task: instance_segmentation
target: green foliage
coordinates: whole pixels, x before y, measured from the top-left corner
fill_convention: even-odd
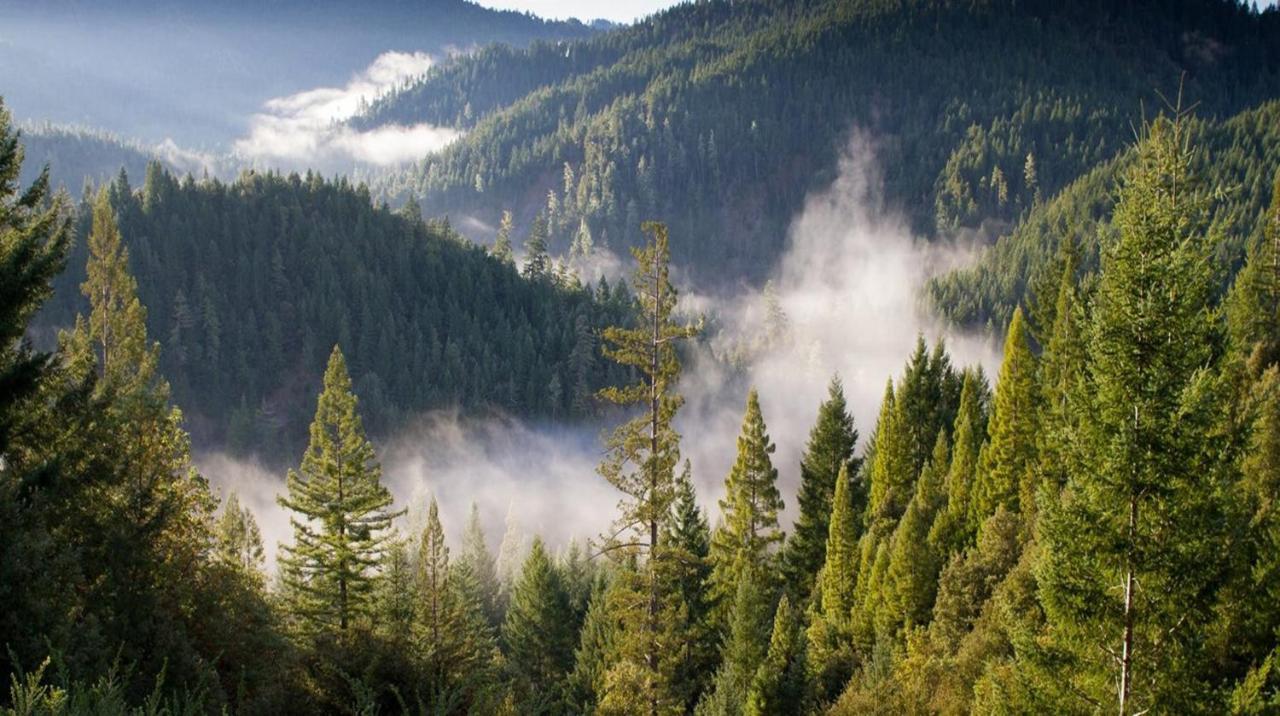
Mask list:
[[[858,435],[844,397],[842,385],[838,377],[831,380],[827,400],[820,405],[816,422],[810,433],[800,468],[800,486],[797,496],[799,515],[782,555],[782,566],[788,590],[798,605],[808,600],[816,576],[824,563],[827,544],[830,537],[828,527],[833,511],[833,495],[841,471],[857,476],[862,462],[853,455]],[[845,498],[851,502],[853,513],[860,514],[865,507],[865,497],[860,492],[861,482],[847,486]]]
[[[1021,310],[1016,309],[1008,329],[988,427],[988,440],[981,451],[969,508],[969,530],[976,530],[1000,505],[1013,512],[1033,510],[1035,493],[1032,468],[1035,455],[1039,398],[1036,379],[1037,362],[1031,351],[1025,322]]]
[[[394,499],[380,481],[381,471],[372,446],[364,434],[344,357],[336,345],[330,358],[311,431],[311,440],[298,471],[290,470],[287,482],[288,495],[278,498],[280,505],[293,512],[294,544],[282,546],[281,567],[292,613],[305,633],[343,632],[369,612],[376,570],[386,546],[388,528],[398,514],[390,511]]]
[[[142,304],[148,306],[146,328],[166,343],[157,367],[172,381],[174,400],[190,409],[197,443],[260,455],[269,466],[288,466],[306,446],[313,396],[319,392],[329,348],[342,344],[371,435],[384,436],[417,411],[454,407],[474,413],[497,408],[525,417],[594,415],[594,390],[627,377],[591,347],[580,350],[579,318],[589,336],[606,325],[627,324],[631,299],[623,286],[574,287],[523,280],[515,269],[460,238],[444,220],[419,221],[374,204],[367,190],[343,180],[329,181],[317,176],[246,173],[234,182],[177,177],[153,168],[143,189],[134,190],[123,173],[107,186]],[[87,277],[79,268],[87,260],[91,207],[87,202],[80,209],[80,238],[70,255],[77,268],[60,276],[55,296],[37,322],[44,328],[70,325],[87,304],[75,290]],[[546,389],[555,377],[563,387],[558,396]]]
[[[515,587],[502,632],[517,712],[529,714],[557,714],[565,712],[566,681],[573,668],[576,635],[572,627],[572,613],[562,580],[547,554],[540,539],[535,539]]]
[[[1088,410],[1082,421],[1083,469],[1069,475],[1060,499],[1051,503],[1039,529],[1045,554],[1036,574],[1054,643],[1068,658],[1060,675],[1088,703],[1117,703],[1125,713],[1160,707],[1186,711],[1208,708],[1208,655],[1198,646],[1225,568],[1220,546],[1224,541],[1223,454],[1211,431],[1220,407],[1220,390],[1212,373],[1215,323],[1209,302],[1213,284],[1207,259],[1212,245],[1205,231],[1208,194],[1192,172],[1186,125],[1163,117],[1152,123],[1120,188],[1115,217],[1120,237],[1106,248],[1089,337],[1086,390]]]
[[[805,643],[800,614],[790,603],[785,593],[781,598],[775,614],[772,633],[767,654],[752,680],[744,711],[747,716],[766,716],[770,714],[799,714],[805,710],[807,692]]]
[[[747,571],[771,585],[778,579],[772,572],[777,556],[776,547],[781,544],[784,536],[778,525],[778,512],[785,506],[777,487],[777,474],[770,457],[776,448],[768,436],[756,391],[752,389],[748,395],[741,433],[737,442],[737,457],[725,481],[725,498],[719,502],[724,518],[712,535],[711,551],[713,595],[725,607],[733,602]],[[727,626],[722,609],[720,623]]]

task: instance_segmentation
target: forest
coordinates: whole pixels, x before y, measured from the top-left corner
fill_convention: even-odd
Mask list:
[[[678,308],[667,225],[643,223],[628,288],[588,289],[542,260],[518,273],[501,252],[481,250],[414,212],[377,207],[363,190],[313,177],[247,175],[233,185],[176,178],[153,166],[139,190],[122,177],[77,201],[50,190],[46,171],[28,186],[18,182],[24,147],[7,114],[0,115],[0,611],[8,713],[510,713],[514,714],[1073,713],[1273,713],[1280,708],[1280,514],[1280,174],[1255,217],[1215,220],[1232,201],[1213,169],[1229,159],[1199,121],[1176,107],[1151,119],[1106,179],[1111,200],[1088,245],[1071,231],[1056,235],[1051,274],[1010,311],[997,375],[953,362],[944,343],[923,339],[887,383],[876,424],[855,427],[838,375],[815,413],[795,495],[780,492],[766,404],[748,390],[733,464],[714,510],[699,498],[677,429],[684,348],[702,328]],[[405,532],[365,423],[381,409],[359,331],[306,333],[312,311],[339,310],[341,297],[315,308],[253,296],[356,267],[361,246],[400,241],[418,268],[447,260],[450,272],[472,271],[484,310],[529,318],[560,304],[591,327],[593,370],[579,395],[613,423],[597,473],[619,495],[613,530],[557,552],[536,538],[525,554],[491,551],[478,514],[442,514],[432,501],[419,531]],[[181,384],[164,377],[186,359],[201,367],[174,376],[241,383],[225,364],[193,349],[213,345],[261,352],[238,359],[327,363],[321,379],[297,385],[315,394],[305,445],[297,449],[278,502],[294,516],[274,574],[267,574],[256,516],[231,494],[220,496],[194,467]],[[223,240],[293,224],[317,204],[356,215],[363,238],[320,251],[348,264],[299,266],[266,240],[251,245],[270,259],[238,267],[234,250],[167,264],[211,271],[144,286],[133,274],[167,250],[159,231],[183,232],[188,215],[223,216]],[[256,324],[269,337],[272,315],[252,317],[249,306],[271,303],[297,312],[275,320],[303,332],[301,356],[259,337],[186,342],[184,331]],[[38,348],[29,331],[62,282],[76,283],[84,301],[68,328]],[[223,308],[199,285],[230,280],[248,295]],[[1243,269],[1228,275],[1222,246],[1244,247]],[[461,543],[447,543],[444,524],[466,525]],[[779,519],[788,501],[796,504],[794,525]],[[466,378],[491,382],[509,366]]]
[[[833,148],[855,129],[875,136],[885,169],[885,196],[923,237],[939,237],[958,232],[1003,233],[1035,206],[1126,147],[1143,112],[1177,93],[1180,75],[1200,117],[1220,121],[1280,94],[1280,54],[1275,41],[1280,12],[1255,12],[1245,3],[1214,0],[1140,0],[1136,2],[1024,0],[939,1],[742,0],[683,4],[631,27],[564,44],[536,43],[523,50],[495,47],[433,68],[420,81],[381,98],[349,122],[361,129],[425,121],[466,131],[462,140],[372,184],[375,193],[418,198],[427,213],[477,216],[495,226],[503,208],[513,211],[521,227],[540,217],[549,224],[553,248],[569,249],[582,234],[621,253],[640,242],[640,221],[661,216],[673,227],[672,257],[705,284],[730,283],[744,276],[761,282],[785,245],[788,223],[810,191],[830,183],[836,169]]]

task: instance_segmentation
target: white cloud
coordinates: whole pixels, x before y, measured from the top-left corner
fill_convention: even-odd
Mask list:
[[[411,161],[442,148],[462,135],[458,130],[423,123],[410,126],[389,125],[362,132],[344,123],[359,112],[363,105],[423,74],[432,66],[432,58],[424,53],[387,52],[381,55],[367,68],[341,88],[318,88],[267,101],[262,112],[251,117],[249,134],[234,143],[234,152],[248,159],[291,167],[335,167],[356,163],[389,166]]]

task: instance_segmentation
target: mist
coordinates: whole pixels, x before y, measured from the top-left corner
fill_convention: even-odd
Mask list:
[[[714,524],[724,479],[733,462],[748,388],[757,388],[770,435],[778,447],[774,459],[787,509],[781,517],[784,529],[790,530],[803,448],[832,375],[839,375],[860,435],[859,452],[873,428],[887,379],[898,375],[921,335],[931,343],[944,339],[955,366],[982,364],[993,377],[1000,357],[990,338],[955,334],[931,316],[918,297],[928,276],[971,260],[974,246],[919,239],[911,234],[904,219],[885,206],[873,141],[856,134],[843,150],[837,179],[825,190],[810,196],[788,230],[788,247],[773,274],[772,289],[787,318],[785,333],[772,344],[761,343],[767,308],[763,290],[744,289],[728,295],[706,296],[687,286],[682,288],[682,313],[707,316],[716,330],[690,352],[679,387],[687,401],[677,420],[683,456],[691,460],[700,498]],[[473,502],[480,510],[490,548],[496,555],[508,514],[527,536],[539,534],[552,549],[561,549],[570,539],[590,540],[603,534],[616,517],[619,496],[594,470],[604,453],[600,437],[612,424],[565,426],[527,424],[515,418],[464,418],[452,412],[433,412],[408,425],[380,447],[384,481],[408,514],[400,523],[405,533],[420,529],[427,502],[435,496],[449,541],[456,546]],[[271,561],[278,542],[291,540],[287,516],[275,503],[275,494],[283,488],[283,475],[270,475],[255,464],[214,455],[199,462],[214,486],[237,491],[258,517]],[[603,257],[599,270],[616,270],[617,257]]]
[[[251,117],[247,134],[233,143],[233,153],[255,163],[264,163],[286,169],[317,168],[324,170],[363,164],[384,167],[412,161],[442,148],[462,135],[457,130],[425,124],[409,126],[383,126],[361,132],[343,122],[359,112],[364,105],[422,75],[434,65],[431,56],[422,52],[386,52],[377,57],[370,66],[354,75],[344,86],[316,88],[267,101],[260,112]]]

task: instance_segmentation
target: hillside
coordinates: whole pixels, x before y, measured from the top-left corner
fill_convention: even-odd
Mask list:
[[[590,411],[593,391],[615,377],[593,348],[597,327],[619,321],[630,305],[625,291],[564,285],[550,277],[530,279],[459,238],[447,224],[373,206],[365,188],[309,175],[246,174],[233,183],[179,179],[153,163],[137,190],[122,173],[108,188],[148,316],[147,331],[163,343],[161,366],[197,442],[259,452],[265,459],[295,458],[306,436],[306,424],[327,356],[336,343],[347,353],[367,424],[377,435],[425,409],[501,410],[527,417],[570,417]],[[87,303],[78,288],[85,278],[88,206],[82,207],[78,239],[38,326],[68,326]]]
[[[467,130],[467,137],[379,187],[390,196],[418,196],[427,212],[471,216],[494,225],[501,208],[512,208],[525,225],[541,210],[550,220],[554,243],[565,246],[585,228],[598,244],[634,244],[638,220],[656,216],[672,222],[676,261],[697,266],[705,278],[731,281],[764,275],[784,244],[787,225],[809,191],[831,181],[837,156],[852,131],[864,131],[874,142],[885,171],[887,199],[925,236],[1007,224],[1122,148],[1141,112],[1177,90],[1180,78],[1203,118],[1226,117],[1280,93],[1280,12],[1256,13],[1228,0],[1059,3],[1040,0],[865,2],[750,0],[681,5],[635,26],[561,46],[535,45],[525,50],[495,48],[436,67],[421,81],[374,103],[355,127],[426,121]]]
[[[986,251],[976,265],[932,280],[927,290],[930,301],[939,313],[958,325],[997,327],[1006,325],[1016,305],[1027,305],[1037,286],[1045,286],[1049,296],[1057,279],[1055,259],[1061,242],[1065,240],[1080,248],[1081,272],[1097,271],[1100,242],[1115,233],[1110,223],[1116,179],[1130,162],[1131,148],[1116,159],[1106,162],[1071,184],[1058,195],[1034,207],[1020,224],[1002,236]],[[1224,193],[1212,216],[1210,231],[1217,241],[1216,257],[1222,289],[1244,260],[1247,247],[1260,239],[1266,222],[1266,211],[1280,163],[1280,101],[1272,101],[1222,122],[1203,121],[1194,126],[1193,135],[1199,148],[1196,169],[1207,185],[1219,188]]]

